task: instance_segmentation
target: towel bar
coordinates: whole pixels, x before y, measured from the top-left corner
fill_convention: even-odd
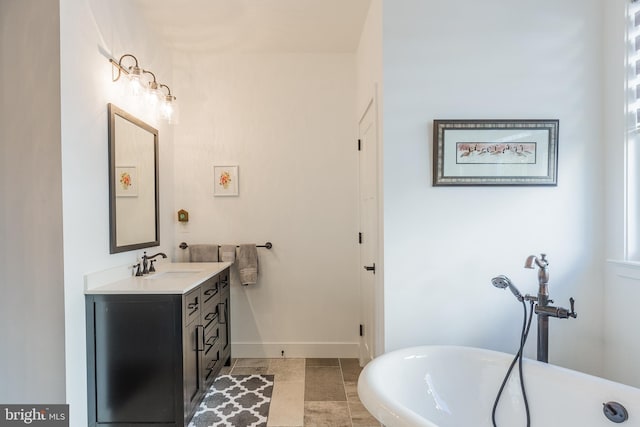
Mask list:
[[[261,248],[272,249],[273,245],[271,242],[267,242],[263,245],[256,245],[257,248]],[[188,244],[185,242],[181,242],[178,247],[184,250],[184,249],[188,248]],[[235,246],[238,247],[240,246]]]

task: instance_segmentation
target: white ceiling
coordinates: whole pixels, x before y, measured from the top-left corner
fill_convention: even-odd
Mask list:
[[[168,47],[179,50],[194,52],[351,52],[356,50],[369,6],[371,0],[135,0],[143,16],[158,33]]]

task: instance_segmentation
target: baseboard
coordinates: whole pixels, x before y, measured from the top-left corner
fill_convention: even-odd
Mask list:
[[[359,343],[355,342],[351,343],[341,342],[271,342],[267,343],[263,342],[232,342],[232,358],[281,358],[284,350],[284,357],[291,358],[358,358],[359,354]]]

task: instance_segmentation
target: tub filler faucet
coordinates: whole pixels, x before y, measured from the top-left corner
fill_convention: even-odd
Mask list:
[[[538,267],[538,279],[539,285],[537,297],[526,296],[525,299],[536,302],[535,311],[537,318],[538,331],[537,340],[537,360],[548,363],[548,339],[549,317],[565,319],[571,317],[576,318],[577,314],[574,309],[575,300],[570,297],[570,310],[562,307],[556,307],[551,305],[554,301],[549,298],[548,283],[549,279],[548,262],[546,258],[546,254],[541,254],[539,258],[533,254],[526,259],[525,268],[533,269]]]

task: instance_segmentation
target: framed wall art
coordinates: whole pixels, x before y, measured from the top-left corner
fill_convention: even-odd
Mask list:
[[[433,120],[433,186],[471,186],[494,185],[510,186],[514,185],[557,186],[558,131],[559,120]]]
[[[229,166],[222,166],[214,165],[214,196],[238,196],[239,192],[239,182],[238,167],[237,165]]]

